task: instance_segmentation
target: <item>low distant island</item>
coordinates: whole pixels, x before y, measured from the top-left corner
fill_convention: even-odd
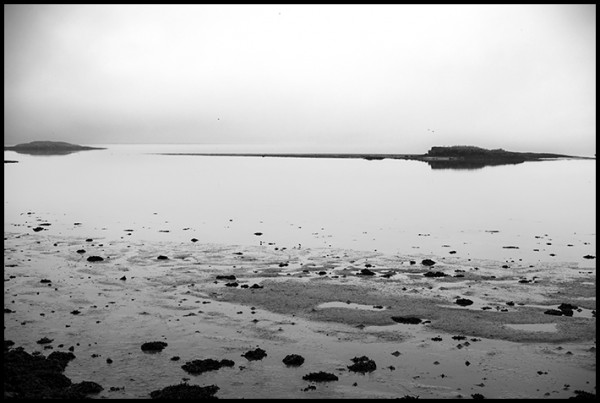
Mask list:
[[[479,147],[458,145],[456,146],[434,146],[425,154],[403,154],[347,153],[161,153],[161,155],[188,155],[211,156],[239,156],[272,157],[315,158],[360,158],[368,160],[398,159],[423,161],[428,163],[432,169],[475,169],[487,166],[511,164],[518,164],[528,161],[537,161],[553,159],[596,159],[587,157],[580,157],[560,154],[506,151],[502,149],[486,149]]]
[[[32,142],[19,144],[14,146],[5,146],[4,149],[14,151],[20,153],[34,155],[64,155],[79,151],[92,150],[100,150],[106,148],[85,146],[57,141],[34,141]]]

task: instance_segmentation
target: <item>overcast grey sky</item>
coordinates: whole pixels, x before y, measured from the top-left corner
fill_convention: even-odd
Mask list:
[[[596,85],[596,5],[136,5],[4,5],[4,119],[5,145],[44,139],[87,144],[126,143],[223,143],[299,145],[344,149],[352,147],[389,152],[423,152],[433,145],[467,144],[520,151],[544,151],[591,155],[595,153]]]

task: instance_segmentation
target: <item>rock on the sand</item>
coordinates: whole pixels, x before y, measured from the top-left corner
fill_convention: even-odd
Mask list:
[[[353,364],[347,367],[350,371],[363,373],[375,371],[376,367],[376,363],[372,360],[365,356],[360,357],[356,357],[352,358]]]
[[[268,355],[266,353],[264,349],[258,348],[254,349],[256,350],[252,350],[242,354],[242,356],[249,360],[261,360]]]
[[[321,382],[336,381],[340,379],[334,374],[321,371],[319,372],[315,372],[304,375],[302,379],[309,381],[317,382]]]
[[[166,342],[158,341],[152,341],[154,342],[149,342],[143,343],[141,347],[142,351],[154,352],[158,352],[163,350],[168,345]]]
[[[457,304],[461,306],[467,306],[473,304],[473,301],[469,299],[463,298],[459,298],[454,302]]]
[[[288,355],[282,360],[285,365],[288,366],[299,366],[303,364],[305,360],[302,356],[295,354],[292,354]]]

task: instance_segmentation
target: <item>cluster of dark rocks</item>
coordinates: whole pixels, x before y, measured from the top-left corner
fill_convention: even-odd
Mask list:
[[[350,371],[362,373],[370,372],[374,371],[377,367],[376,368],[376,363],[372,360],[365,356],[357,357],[352,358],[353,364],[347,367]]]
[[[544,312],[545,314],[559,316],[573,316],[573,311],[579,308],[578,307],[578,306],[566,303],[561,303],[558,307],[558,309],[551,309]]]
[[[10,341],[5,341],[4,346],[3,369],[4,399],[86,399],[91,394],[96,394],[103,390],[102,386],[94,382],[88,381],[74,383],[67,377],[63,373],[69,361],[75,359],[75,354],[68,352],[52,352],[47,358],[40,354],[29,354],[21,347],[11,349],[14,343]]]

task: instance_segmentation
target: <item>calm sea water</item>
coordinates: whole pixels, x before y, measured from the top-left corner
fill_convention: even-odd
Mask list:
[[[344,248],[407,255],[436,255],[475,258],[500,260],[521,259],[525,262],[573,262],[583,267],[595,265],[595,260],[583,259],[584,254],[596,255],[596,195],[595,160],[568,160],[533,162],[471,170],[432,170],[427,164],[417,161],[389,160],[184,156],[156,155],[161,152],[261,151],[246,148],[176,145],[106,145],[106,150],[80,152],[62,156],[34,156],[5,151],[5,160],[19,160],[17,164],[4,164],[4,231],[32,233],[32,228],[47,221],[46,235],[56,234],[111,239],[126,237],[142,242],[163,241],[188,242],[193,237],[204,243],[298,247]]]

